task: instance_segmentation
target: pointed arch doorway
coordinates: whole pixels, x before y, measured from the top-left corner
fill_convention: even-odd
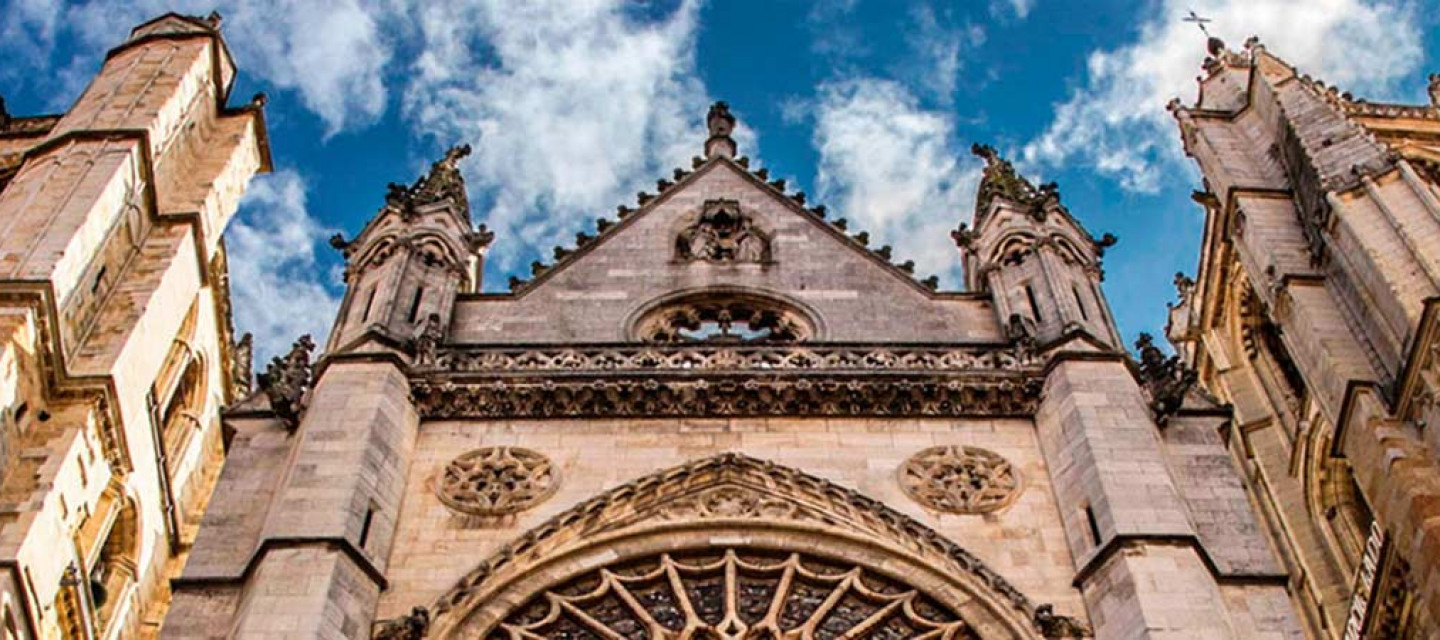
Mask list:
[[[479,566],[433,604],[427,638],[458,640],[831,640],[868,638],[930,640],[1040,640],[1049,608],[1038,607],[962,547],[911,518],[854,491],[788,467],[732,453],[704,459],[637,479],[579,504],[516,539]]]

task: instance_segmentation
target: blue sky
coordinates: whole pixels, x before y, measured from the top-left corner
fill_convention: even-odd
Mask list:
[[[1188,197],[1200,182],[1163,107],[1170,97],[1192,100],[1204,37],[1181,19],[1191,8],[1214,19],[1212,30],[1236,46],[1251,34],[1304,71],[1372,99],[1424,102],[1425,72],[1440,70],[1436,3],[1407,0],[1153,0],[1142,2],[1031,0],[831,0],[811,3],[776,0],[557,1],[245,0],[210,2],[4,0],[0,5],[0,89],[14,114],[53,112],[65,109],[131,25],[170,9],[202,15],[216,8],[241,70],[232,103],[264,90],[276,172],[256,179],[229,234],[238,329],[255,332],[262,356],[282,349],[303,331],[323,339],[341,293],[339,257],[323,240],[337,230],[353,235],[382,203],[386,182],[413,180],[446,146],[466,141],[476,148],[466,165],[474,218],[498,231],[484,280],[491,291],[624,203],[700,151],[705,108],[712,100],[726,99],[742,122],[741,151],[875,237],[952,289],[959,286],[959,257],[946,232],[970,217],[980,163],[967,152],[972,141],[992,142],[1036,180],[1058,180],[1064,202],[1093,233],[1114,232],[1121,242],[1106,254],[1106,291],[1123,333],[1159,332],[1176,271],[1194,272],[1203,215]]]

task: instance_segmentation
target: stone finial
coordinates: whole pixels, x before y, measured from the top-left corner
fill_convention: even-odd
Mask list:
[[[273,412],[290,429],[297,429],[303,408],[304,397],[313,382],[310,356],[316,345],[308,334],[302,336],[292,345],[292,349],[283,357],[277,356],[268,364],[265,372],[259,375],[257,381],[269,400]]]
[[[250,394],[252,388],[253,366],[253,335],[247,331],[234,346],[232,359],[231,380],[232,394],[236,399]]]
[[[1153,338],[1149,333],[1140,333],[1135,343],[1135,347],[1139,355],[1139,377],[1150,397],[1150,408],[1157,423],[1163,425],[1168,418],[1180,409],[1183,404],[1187,393],[1197,380],[1197,375],[1195,371],[1186,367],[1178,356],[1167,357],[1154,343]]]
[[[1428,85],[1427,89],[1432,108],[1440,109],[1440,74],[1430,74],[1428,77]],[[0,101],[0,125],[3,125],[3,101]]]
[[[736,118],[731,114],[727,103],[720,101],[713,104],[710,108],[706,118],[709,136],[705,144],[705,158],[723,157],[728,158],[735,158],[738,151],[737,144],[731,136],[736,125]]]
[[[410,186],[398,183],[391,183],[387,186],[386,205],[399,209],[404,213],[413,211],[416,207],[435,203],[448,198],[454,201],[469,219],[469,209],[463,176],[459,170],[459,161],[471,154],[472,148],[467,143],[449,148],[442,158],[433,163],[429,172]]]
[[[972,145],[972,154],[983,159],[986,164],[978,191],[974,218],[977,228],[988,213],[990,205],[996,197],[1001,197],[1026,210],[1034,216],[1043,219],[1045,208],[1052,200],[1059,201],[1058,186],[1052,182],[1036,187],[1016,170],[1011,162],[1001,157],[993,146],[977,143]]]

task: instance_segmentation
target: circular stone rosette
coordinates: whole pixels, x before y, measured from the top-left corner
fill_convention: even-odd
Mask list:
[[[558,472],[547,457],[533,450],[517,447],[487,447],[465,453],[450,461],[443,470],[437,483],[436,491],[440,501],[453,510],[470,515],[493,516],[512,514],[533,507],[548,498],[559,485]]]
[[[1020,480],[1011,463],[1003,457],[986,449],[967,446],[938,446],[925,449],[909,458],[899,469],[899,480],[902,487],[911,498],[932,510],[957,514],[982,514],[994,512],[1008,505],[1019,492]]]

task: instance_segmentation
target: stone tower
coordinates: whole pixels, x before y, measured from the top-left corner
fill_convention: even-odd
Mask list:
[[[215,15],[203,19],[169,14],[135,27],[127,41],[110,51],[97,75],[70,110],[57,116],[15,117],[0,110],[0,428],[0,636],[7,638],[132,638],[155,635],[168,603],[168,583],[190,546],[223,456],[219,409],[246,392],[249,381],[248,343],[232,344],[225,250],[221,236],[251,175],[270,169],[261,98],[239,107],[227,107],[235,69]]]
[[[1054,186],[1034,187],[991,149],[976,147],[989,163],[973,224],[956,232],[972,291],[947,293],[856,231],[740,155],[728,106],[719,102],[709,111],[702,154],[585,231],[502,293],[479,292],[477,267],[492,236],[471,225],[454,148],[413,186],[392,186],[383,208],[353,241],[334,240],[346,257],[348,291],[327,350],[311,369],[306,341],[267,370],[263,390],[229,410],[230,453],[163,630],[172,638],[921,638],[1037,640],[1055,638],[1301,638],[1282,570],[1262,533],[1220,433],[1228,413],[1172,383],[1181,370],[1151,347],[1137,366],[1123,350],[1099,286],[1103,248],[1061,204]]]
[[[1436,391],[1439,380],[1440,308],[1440,114],[1436,101],[1440,80],[1431,75],[1432,104],[1417,106],[1373,103],[1355,98],[1302,74],[1253,40],[1237,52],[1212,39],[1196,105],[1173,107],[1186,150],[1198,163],[1206,182],[1194,197],[1206,210],[1205,235],[1197,278],[1177,277],[1181,300],[1171,308],[1168,334],[1190,371],[1182,377],[1233,408],[1234,416],[1223,432],[1290,575],[1290,594],[1311,638],[1440,638],[1440,541],[1433,526],[1440,514]]]

